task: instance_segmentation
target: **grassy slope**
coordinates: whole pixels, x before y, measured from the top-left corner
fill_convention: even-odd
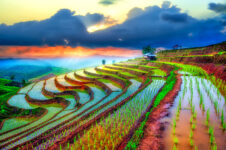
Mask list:
[[[16,94],[16,93],[19,89],[19,87],[10,86],[6,86],[4,85],[11,82],[11,80],[3,79],[0,78],[0,122],[4,117],[5,119],[4,115],[5,117],[11,110],[12,112],[12,108],[7,105],[7,101],[12,95]]]
[[[57,75],[63,74],[71,71],[71,70],[64,68],[56,67],[52,67],[52,70],[48,71],[45,73],[37,76],[33,78],[28,79],[30,80],[30,81],[41,78],[51,73]]]
[[[158,53],[157,52],[157,56],[159,54],[164,54],[175,53],[180,52],[181,54],[186,53],[184,54],[189,54],[190,52],[190,54],[195,51],[202,51],[202,54],[200,55],[204,55],[212,52],[224,53],[225,49],[224,45],[226,44],[226,40],[225,42],[220,43],[208,46],[193,48],[186,48],[182,49],[168,50],[162,51]]]
[[[18,87],[10,86],[6,86],[4,85],[11,82],[11,80],[3,79],[0,78],[0,95],[2,95],[8,93],[13,93],[18,90]]]
[[[4,79],[0,78],[0,122],[7,118],[23,116],[29,115],[33,115],[42,113],[45,111],[41,108],[37,108],[30,111],[29,109],[25,110],[26,109],[21,109],[9,106],[7,103],[7,101],[11,96],[15,95],[20,88],[18,87],[10,86],[6,86],[4,85],[11,82],[11,80]]]

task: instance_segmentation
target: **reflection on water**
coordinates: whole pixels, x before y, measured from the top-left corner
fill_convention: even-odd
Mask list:
[[[213,84],[209,81],[205,79],[195,76],[186,76],[182,78],[183,84],[182,82],[181,90],[175,100],[174,105],[170,110],[170,116],[162,119],[161,122],[168,122],[169,124],[163,134],[163,138],[165,149],[169,150],[173,149],[175,136],[178,140],[177,149],[190,150],[196,147],[199,149],[211,149],[211,145],[209,139],[208,128],[205,123],[207,110],[209,109],[210,115],[209,123],[214,129],[214,133],[217,149],[223,150],[226,145],[225,142],[225,133],[222,129],[220,119],[220,114],[217,114],[214,105],[214,101],[218,101],[219,108],[225,112],[225,102],[224,97],[217,92],[217,90]],[[197,114],[197,118],[192,121],[193,122],[191,125],[192,109],[192,105]],[[181,109],[179,114],[179,118],[175,116],[177,116],[177,111],[180,99],[181,101]],[[190,140],[191,142],[191,131],[193,131],[193,135],[192,139],[194,143],[194,147],[191,147]],[[203,105],[200,105],[200,99],[201,95],[203,98]],[[195,128],[196,129],[192,130],[192,124],[195,124]],[[176,126],[174,130],[173,125],[176,120]],[[210,91],[211,95],[208,95],[208,91]],[[199,88],[200,92],[197,92]]]

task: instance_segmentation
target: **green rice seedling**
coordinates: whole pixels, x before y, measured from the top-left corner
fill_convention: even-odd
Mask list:
[[[226,130],[226,123],[224,121],[223,126],[223,130]]]
[[[203,100],[203,98],[200,88],[197,78],[195,78],[195,80],[198,92],[200,99],[200,106],[202,104]]]
[[[204,95],[200,94],[200,99],[199,104],[202,105],[203,103],[203,96]]]
[[[80,139],[80,134],[78,134],[78,139]]]
[[[190,80],[189,86],[190,88],[191,97],[191,101],[192,101],[193,95],[193,86],[192,81],[194,80]]]
[[[210,143],[212,146],[215,142],[215,137],[211,135],[210,138]]]
[[[222,128],[224,125],[224,112],[222,108],[221,119]]]
[[[199,147],[195,146],[195,150],[198,150],[198,148]]]
[[[217,96],[219,100],[220,98],[220,93],[218,89],[217,91]]]
[[[75,146],[74,149],[77,149],[77,145],[77,144],[73,146]],[[73,150],[73,147],[71,147],[71,150]]]
[[[196,119],[197,117],[197,112],[196,110],[193,114],[193,118]]]
[[[207,127],[209,124],[209,120],[210,114],[209,110],[210,111],[208,108],[206,115],[206,122],[205,123]]]
[[[187,83],[187,80],[185,76],[185,74],[183,77],[184,81],[183,79],[184,82],[183,83],[184,87],[182,88],[184,88],[183,95],[186,90],[187,86],[186,87]]]
[[[191,116],[190,120],[190,124],[194,123],[193,122],[193,116]]]
[[[195,146],[194,145],[194,143],[193,139],[190,139],[189,142],[191,147]]]
[[[176,146],[179,142],[178,138],[176,137],[174,137],[173,140],[174,144],[176,144]]]
[[[173,119],[173,127],[176,127],[176,119]]]
[[[213,135],[214,130],[213,127],[210,126],[208,131],[209,135]]]
[[[193,137],[193,132],[194,131],[190,130],[189,137],[191,140]]]
[[[214,104],[215,110],[218,115],[219,113],[218,101],[216,100],[215,99]]]
[[[182,98],[183,97],[184,99],[186,91],[186,87],[184,87]]]
[[[174,143],[173,148],[173,150],[177,150],[177,147]]]
[[[180,97],[178,106],[181,111],[182,104],[181,103],[181,97]]]
[[[80,138],[79,142],[81,146],[82,144],[82,140]]]
[[[189,103],[191,107],[192,110],[193,103],[192,96],[189,101]]]
[[[217,150],[217,145],[215,143],[212,147],[211,145],[211,150]]]
[[[214,128],[213,127],[209,127],[209,131],[208,132],[210,136],[210,143],[211,145],[215,144],[214,130]]]
[[[180,109],[181,108],[177,107],[176,118],[176,120],[179,120],[180,113]]]
[[[202,110],[205,111],[205,103],[202,103]]]
[[[67,146],[69,150],[70,148],[70,143],[68,141]]]
[[[194,105],[190,106],[192,107],[192,114],[194,114],[195,110],[195,106]]]
[[[194,122],[192,125],[192,130],[195,130],[196,126]]]
[[[112,149],[115,149],[115,146],[113,141]]]
[[[174,125],[172,130],[174,131],[172,131],[174,136],[175,134],[176,128],[175,127]]]

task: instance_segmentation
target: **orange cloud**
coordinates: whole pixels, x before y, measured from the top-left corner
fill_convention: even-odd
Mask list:
[[[109,56],[129,57],[140,56],[142,51],[138,50],[134,50],[123,48],[108,47],[102,48],[103,47],[98,48],[94,48],[92,49],[79,46],[80,47],[75,47],[75,48],[67,46],[68,47],[60,46],[53,47],[45,46],[40,47],[36,46],[0,46],[0,57],[5,58],[5,57],[22,58],[46,58],[65,57],[87,57],[96,55]]]

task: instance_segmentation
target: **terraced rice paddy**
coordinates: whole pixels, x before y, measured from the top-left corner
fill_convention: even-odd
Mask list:
[[[44,81],[41,81],[37,83],[28,91],[27,95],[28,93],[29,97],[40,100],[47,100],[47,97],[42,94],[42,88],[44,85]]]
[[[46,90],[51,92],[54,93],[60,93],[61,91],[56,87],[55,82],[55,77],[51,78],[47,80],[46,79],[46,84],[45,88]]]
[[[189,76],[182,77],[183,83],[182,88],[175,100],[176,104],[174,107],[177,109],[172,109],[172,119],[168,120],[172,126],[169,126],[169,130],[166,130],[164,138],[166,142],[166,145],[171,146],[166,149],[171,149],[176,146],[179,149],[189,149],[189,147],[192,147],[200,149],[213,149],[215,146],[219,149],[224,149],[225,143],[225,132],[223,132],[223,127],[221,124],[221,119],[223,116],[223,122],[226,118],[226,117],[221,115],[225,113],[225,100],[223,96],[218,92],[216,88],[212,83],[205,79],[199,77]],[[213,136],[209,132],[213,129],[214,131]],[[176,144],[174,140],[178,140],[179,144]],[[209,142],[212,144],[204,144]]]
[[[143,150],[146,140],[156,140],[156,143],[161,142],[165,149],[208,149],[212,148],[224,149],[225,143],[225,122],[225,98],[216,86],[203,71],[199,70],[199,74],[190,66],[177,65],[172,63],[156,62],[149,62],[143,59],[136,59],[111,65],[106,65],[78,70],[57,76],[31,84],[23,88],[15,95],[8,99],[7,104],[13,107],[29,110],[40,108],[45,110],[42,114],[37,117],[31,114],[24,118],[20,117],[9,118],[4,121],[0,131],[0,149],[34,149],[38,150],[49,149],[64,149],[68,150],[75,149],[87,150],[92,149],[134,149],[142,147]],[[157,134],[146,134],[149,124],[159,134],[158,123],[163,124],[165,129],[162,133],[163,137],[161,140]],[[166,100],[172,91],[178,91],[170,103]],[[166,113],[171,115],[161,115],[161,109]],[[148,119],[155,116],[160,117],[148,121]],[[182,79],[182,84],[179,84],[178,79]],[[179,85],[180,89],[174,85]]]
[[[26,94],[20,94],[13,96],[8,100],[8,104],[12,106],[26,109],[34,109],[35,107],[30,105],[26,100],[25,95]]]

